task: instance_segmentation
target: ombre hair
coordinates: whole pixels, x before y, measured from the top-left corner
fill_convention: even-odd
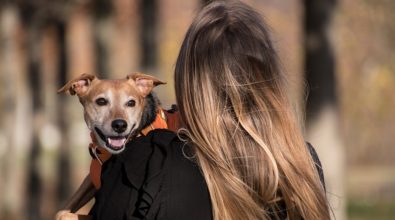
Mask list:
[[[175,85],[177,102],[185,128],[180,131],[194,148],[196,160],[199,164],[208,186],[215,220],[276,219],[286,216],[290,219],[330,219],[324,187],[320,182],[315,165],[304,140],[286,93],[285,76],[279,67],[277,54],[272,45],[266,25],[255,11],[243,3],[215,1],[202,9],[191,25],[184,39],[177,61],[175,71]]]

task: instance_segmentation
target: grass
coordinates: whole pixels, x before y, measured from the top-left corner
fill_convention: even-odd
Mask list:
[[[359,201],[350,201],[347,206],[347,210],[348,218],[350,220],[394,220],[395,218],[395,201],[389,202],[379,202],[371,203]]]

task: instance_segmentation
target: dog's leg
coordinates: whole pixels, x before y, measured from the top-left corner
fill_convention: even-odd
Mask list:
[[[92,218],[92,216],[84,215],[80,215],[68,212],[69,211],[64,210],[57,213],[55,220],[91,220]]]
[[[78,210],[91,200],[96,192],[96,190],[89,176],[90,175],[87,175],[82,183],[75,193],[72,196],[70,200],[66,203],[65,208],[66,210],[70,210],[73,213],[77,212]]]
[[[57,213],[56,218],[57,220],[66,219],[73,219],[72,216],[75,216],[73,217],[79,216],[78,219],[84,219],[84,216],[77,215],[72,213],[76,213],[77,211],[91,200],[96,192],[96,190],[89,176],[90,175],[88,175],[77,190],[67,202],[63,209]]]

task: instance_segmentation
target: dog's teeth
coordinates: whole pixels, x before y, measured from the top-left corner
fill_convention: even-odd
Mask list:
[[[126,139],[125,138],[117,139],[108,138],[108,142],[111,146],[119,148],[123,146],[125,142]]]

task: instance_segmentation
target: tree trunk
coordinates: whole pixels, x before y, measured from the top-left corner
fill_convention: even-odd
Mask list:
[[[0,146],[1,179],[0,183],[2,191],[0,192],[2,199],[0,219],[20,219],[24,218],[25,213],[21,212],[24,208],[25,195],[25,172],[27,151],[31,138],[32,129],[30,93],[27,78],[27,60],[25,47],[27,35],[26,31],[23,27],[17,8],[11,4],[1,7],[1,26],[2,44],[1,63],[2,93],[5,92],[2,96],[1,120],[0,124],[1,132],[4,138],[2,141],[4,145]]]
[[[112,77],[119,78],[125,78],[127,74],[139,70],[138,68],[140,60],[139,52],[138,35],[141,30],[139,27],[139,19],[137,15],[139,13],[137,2],[128,0],[114,0],[112,4],[114,12],[111,21],[112,26],[107,28],[113,34],[107,37],[106,41],[109,46],[109,54],[110,66],[109,70]],[[142,27],[143,31],[146,27]]]
[[[39,54],[41,66],[41,86],[43,93],[42,95],[43,113],[44,118],[41,132],[46,136],[41,140],[43,150],[42,161],[51,169],[45,168],[46,172],[42,172],[42,211],[43,219],[53,219],[54,211],[58,209],[56,197],[54,180],[59,177],[54,173],[59,170],[54,168],[58,166],[57,159],[52,156],[60,146],[60,134],[58,126],[58,122],[59,114],[58,105],[63,105],[60,103],[58,104],[57,100],[62,98],[56,92],[59,87],[58,82],[58,78],[60,74],[60,40],[59,23],[55,22],[52,22],[42,28],[42,37],[40,41],[40,54]],[[64,70],[62,74],[66,74]]]
[[[69,158],[70,156],[69,143],[70,143],[67,135],[68,131],[68,123],[70,122],[67,117],[67,103],[66,97],[61,95],[58,97],[57,110],[58,118],[57,122],[62,139],[60,144],[60,148],[58,153],[56,179],[58,180],[57,185],[57,208],[62,207],[65,200],[69,198],[71,191],[71,167]],[[66,35],[65,24],[59,23],[56,26],[57,31],[59,34],[59,52],[58,50],[59,64],[57,73],[58,75],[58,88],[66,84],[67,80],[68,63],[66,39]]]
[[[27,199],[26,197],[27,214],[26,219],[33,220],[37,220],[42,219],[41,213],[42,183],[40,175],[39,160],[41,149],[39,137],[39,131],[41,130],[42,122],[42,118],[41,114],[42,108],[41,91],[41,79],[39,71],[39,66],[38,53],[40,50],[38,42],[39,40],[39,35],[36,21],[32,19],[30,22],[24,22],[24,29],[28,31],[27,48],[28,61],[29,65],[28,72],[28,78],[30,90],[30,97],[32,101],[32,112],[33,126],[32,139],[30,143],[30,150],[28,157],[26,171],[27,169]]]
[[[305,69],[307,81],[310,88],[306,109],[308,139],[316,148],[321,159],[326,179],[327,193],[328,198],[337,220],[341,220],[345,219],[345,207],[346,201],[344,189],[344,181],[345,157],[340,134],[339,123],[338,101],[336,92],[335,59],[331,46],[329,38],[330,24],[335,4],[335,0],[304,0],[305,12],[304,22],[305,34]]]
[[[145,70],[155,70],[157,66],[157,51],[158,53],[157,43],[158,39],[157,38],[158,34],[157,29],[158,4],[157,0],[145,0],[140,2],[140,8],[141,14],[140,25],[141,23],[140,41],[142,46],[140,49],[140,53],[142,58],[141,61],[141,67]]]

